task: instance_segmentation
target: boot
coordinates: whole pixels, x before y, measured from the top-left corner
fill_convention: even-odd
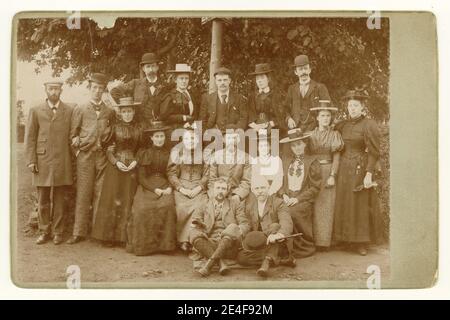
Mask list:
[[[40,245],[46,243],[49,239],[49,235],[47,234],[41,234],[36,241],[36,244]]]
[[[215,259],[210,259],[212,258],[208,259],[204,266],[203,266],[199,269],[197,271],[202,277],[206,277],[210,275],[211,271],[211,270],[213,267],[217,262],[217,260]]]
[[[263,261],[260,268],[257,270],[257,274],[258,276],[266,278],[268,276],[268,272],[270,267],[270,260],[267,256]]]
[[[226,263],[221,259],[219,261],[219,265],[220,269],[219,270],[219,274],[223,276],[229,273],[230,269]]]

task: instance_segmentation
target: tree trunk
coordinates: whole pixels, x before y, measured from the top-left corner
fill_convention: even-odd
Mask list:
[[[223,24],[222,20],[217,19],[212,20],[212,28],[211,47],[210,66],[209,89],[209,93],[216,91],[216,87],[214,79],[214,72],[217,68],[221,66],[222,46]]]

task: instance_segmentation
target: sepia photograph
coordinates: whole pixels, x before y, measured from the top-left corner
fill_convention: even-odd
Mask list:
[[[41,13],[21,12],[13,20],[12,93],[12,169],[15,173],[12,219],[12,275],[15,285],[28,288],[247,288],[290,287],[379,288],[381,279],[391,278],[391,239],[397,232],[391,228],[391,122],[391,19],[375,11],[349,14],[237,14],[97,12],[69,12]]]

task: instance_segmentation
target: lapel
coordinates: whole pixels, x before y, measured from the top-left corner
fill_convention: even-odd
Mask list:
[[[304,98],[309,98],[309,97],[314,90],[316,86],[317,85],[315,81],[311,79],[310,82],[307,93],[306,94]]]
[[[58,108],[55,114],[54,120],[56,120],[63,117],[65,113],[66,110],[66,106],[61,100]]]
[[[296,82],[294,85],[293,95],[294,105],[297,100],[299,102],[301,99],[302,98],[300,90],[300,86],[299,82]]]
[[[236,98],[237,98],[235,93],[230,90],[228,100],[228,111],[230,111],[230,107],[231,108],[235,107]]]
[[[213,198],[210,198],[210,202],[209,200],[207,204],[207,209],[206,211],[207,215],[205,218],[205,223],[208,228],[208,233],[210,232],[214,224],[215,220],[214,200]]]
[[[50,108],[46,100],[45,100],[43,104],[41,106],[42,111],[47,115],[50,120],[52,120],[54,116],[53,112]],[[60,105],[61,107],[61,104]]]
[[[208,98],[209,112],[209,119],[207,120],[211,120],[210,126],[214,122],[216,115],[218,98],[218,94],[217,91],[212,93],[211,93]]]
[[[272,210],[272,204],[270,200],[270,197],[268,197],[266,201],[263,213],[263,217],[262,215],[261,220],[265,219],[266,215]]]
[[[226,217],[227,216],[230,209],[230,205],[229,200],[227,197],[224,201],[221,213],[222,219],[222,221],[225,225],[225,221]]]

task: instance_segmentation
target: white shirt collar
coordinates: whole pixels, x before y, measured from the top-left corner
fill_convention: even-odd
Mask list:
[[[54,106],[47,98],[47,102],[48,106],[52,109],[54,108],[58,109],[60,104],[60,100],[58,100],[58,101]]]
[[[299,79],[300,87],[310,86],[309,85],[311,81],[311,78],[310,77],[307,81],[303,82],[302,83]]]
[[[146,78],[149,83],[153,85],[153,84],[157,82],[158,78],[157,76],[153,79],[151,79],[147,77]]]
[[[218,94],[219,99],[221,100],[221,97],[224,95],[226,95],[226,101],[228,101],[229,97],[230,90],[229,92],[229,90],[224,93],[219,92],[219,91],[217,92]]]
[[[103,101],[101,99],[99,103],[98,101],[98,103],[93,100],[90,100],[90,101],[94,106],[98,106],[98,107],[102,105]]]
[[[270,91],[270,87],[265,87],[267,88],[261,89],[263,90],[259,89],[259,93],[269,93]]]

